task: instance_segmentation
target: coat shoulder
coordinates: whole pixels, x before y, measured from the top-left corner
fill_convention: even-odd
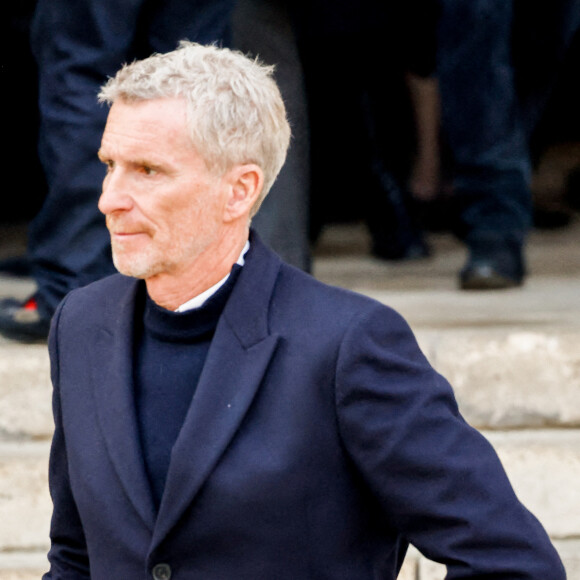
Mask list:
[[[81,323],[86,327],[92,322],[102,322],[110,317],[115,318],[125,308],[132,307],[139,284],[138,280],[118,274],[114,274],[83,287],[71,291],[64,299],[57,310],[54,318],[62,322],[75,320]]]
[[[280,274],[273,297],[271,306],[273,314],[285,311],[291,316],[299,316],[302,320],[330,329],[344,330],[354,322],[364,319],[378,317],[390,324],[406,324],[400,314],[388,306],[372,298],[350,290],[326,284],[305,273],[287,265],[283,265],[280,270]]]

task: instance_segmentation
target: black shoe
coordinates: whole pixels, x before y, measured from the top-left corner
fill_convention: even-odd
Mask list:
[[[483,260],[471,261],[464,267],[460,273],[460,287],[464,290],[492,290],[512,288],[521,286],[523,282],[523,276],[514,274],[509,274],[505,272],[501,272],[497,266],[492,260],[487,261]]]
[[[487,238],[468,241],[469,253],[469,259],[459,275],[460,288],[464,290],[492,290],[512,288],[523,285],[525,270],[522,245],[514,241],[493,239]]]
[[[26,343],[46,341],[49,333],[50,325],[50,317],[43,314],[39,309],[36,297],[34,296],[25,301],[20,301],[13,298],[7,298],[0,300],[0,334],[8,338]]]

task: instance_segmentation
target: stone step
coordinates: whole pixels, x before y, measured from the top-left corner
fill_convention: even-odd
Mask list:
[[[0,580],[38,580],[48,568],[48,563],[46,555],[46,551],[21,551],[0,553]]]
[[[495,448],[519,498],[540,520],[550,536],[555,539],[580,539],[580,452],[580,429],[560,430],[534,430],[508,431],[482,431]]]
[[[52,435],[53,426],[51,406],[51,395],[52,389],[50,380],[49,359],[46,345],[24,345],[8,341],[0,338],[0,440],[49,439]]]
[[[580,332],[566,329],[527,330],[523,327],[502,330],[472,329],[451,331],[423,330],[416,333],[419,343],[434,367],[449,380],[453,386],[461,412],[470,424],[480,429],[522,429],[550,427],[567,428],[580,426]]]
[[[47,550],[48,542],[49,525],[52,509],[47,482],[49,446],[49,441],[30,442],[0,442],[0,552]]]

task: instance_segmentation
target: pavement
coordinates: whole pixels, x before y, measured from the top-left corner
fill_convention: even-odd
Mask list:
[[[566,563],[569,580],[580,580],[580,433],[580,219],[578,215],[569,227],[550,231],[534,231],[528,245],[529,275],[523,288],[483,292],[458,290],[457,274],[465,259],[465,249],[448,234],[429,234],[432,258],[402,263],[389,263],[369,257],[369,236],[361,224],[327,226],[318,243],[314,258],[314,275],[321,280],[369,295],[395,308],[408,320],[429,360],[454,386],[462,414],[494,444],[519,496],[541,520]],[[22,345],[0,338],[0,580],[37,578],[44,567],[50,504],[46,488],[46,463],[51,432],[50,389],[45,345]],[[445,571],[412,551],[399,578],[407,580],[440,580]],[[19,225],[0,228],[0,259],[23,251],[25,244],[25,226]],[[24,297],[34,289],[31,281],[0,277],[0,297],[15,295]]]

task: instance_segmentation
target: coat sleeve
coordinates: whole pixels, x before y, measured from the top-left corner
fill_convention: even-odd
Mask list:
[[[484,437],[466,423],[459,413],[452,390],[447,381],[433,370],[421,352],[406,322],[390,309],[377,304],[353,321],[342,342],[336,370],[336,401],[339,426],[346,449],[373,493],[380,501],[388,521],[426,556],[447,566],[449,579],[482,578],[565,580],[563,565],[541,524],[517,499],[496,453]]]
[[[53,411],[55,426],[49,462],[49,484],[53,505],[53,512],[50,531],[51,547],[48,556],[51,570],[43,576],[43,580],[78,580],[90,578],[89,561],[83,528],[70,486],[65,436],[63,428],[59,390],[59,373],[58,328],[64,302],[54,315],[49,341],[49,349],[51,365],[51,377],[53,385]]]

